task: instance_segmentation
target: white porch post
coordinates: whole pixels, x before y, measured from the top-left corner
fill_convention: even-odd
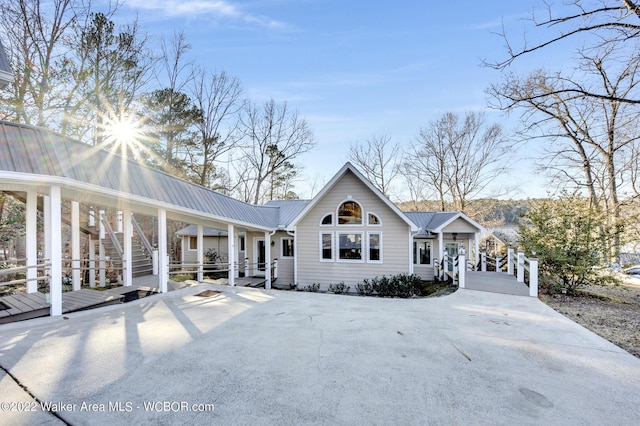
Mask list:
[[[479,261],[479,256],[480,254],[479,247],[480,233],[476,232],[474,236],[474,243],[475,248],[474,257],[474,265],[477,265]]]
[[[123,249],[123,274],[124,286],[131,286],[132,284],[133,263],[132,256],[132,239],[133,233],[131,217],[132,217],[130,209],[127,207],[121,212],[122,216],[123,236],[124,240]]]
[[[294,258],[293,285],[297,285],[298,275],[298,253],[299,253],[298,249],[297,226],[295,226],[294,229]]]
[[[227,228],[228,235],[227,239],[228,245],[228,286],[235,286],[235,228],[233,224],[228,224],[228,230]]]
[[[538,259],[533,257],[530,261],[529,274],[530,272],[529,279],[529,295],[532,297],[538,297]]]
[[[115,232],[122,233],[123,231],[123,225],[124,227],[123,220],[123,211],[119,210],[118,212],[117,210],[117,231]]]
[[[482,251],[481,256],[481,272],[486,272],[486,266],[487,268],[486,261],[486,252],[484,251]],[[496,257],[496,261],[497,263],[497,259]]]
[[[168,272],[169,274],[167,256],[167,226],[166,209],[158,209],[158,251],[159,255],[158,263],[159,285],[160,292],[165,293],[168,291]]]
[[[72,251],[71,255],[72,259],[71,266],[72,264],[72,283],[73,291],[77,291],[81,289],[80,255],[80,206],[78,201],[71,201],[71,247]]]
[[[447,259],[445,259],[444,252],[444,243],[443,234],[441,231],[438,235],[438,245],[439,259],[444,262],[441,269],[440,274],[440,278],[444,280],[444,271],[445,271],[447,267],[446,262],[447,264]]]
[[[196,263],[198,264],[197,282],[203,282],[204,276],[203,272],[204,266],[204,252],[203,225],[197,225],[197,259]],[[183,257],[184,255],[184,249],[183,251]]]
[[[514,255],[514,249],[511,247],[508,248],[507,259],[507,273],[512,276],[514,273],[513,261]]]
[[[517,282],[524,282],[524,251],[518,251],[517,254]]]
[[[44,257],[49,264],[51,261],[51,255],[52,251],[51,246],[51,240],[48,236],[52,233],[51,208],[51,196],[47,195],[43,197],[43,206],[44,228],[45,237],[44,242]],[[45,268],[46,274],[50,273],[50,266],[47,268]]]
[[[51,250],[50,259],[51,264],[49,281],[50,295],[50,316],[58,316],[62,314],[62,239],[61,194],[61,188],[58,186],[50,186],[50,194],[48,198],[50,222],[49,232],[45,237]]]
[[[466,278],[466,265],[465,250],[461,249],[459,254],[458,255],[459,260],[458,273],[458,282],[459,288],[465,288]]]
[[[106,255],[104,246],[103,241],[106,235],[106,230],[104,225],[105,215],[105,211],[100,209],[99,214],[99,283],[100,287],[106,287]]]
[[[96,244],[96,240],[92,239],[89,233],[89,285],[91,288],[95,287],[95,275],[96,261],[95,256]]]
[[[37,192],[32,190],[27,191],[26,216],[26,265],[31,267],[26,271],[27,285],[27,293],[33,293],[37,292],[38,283],[36,279],[38,271],[34,266],[38,264],[37,251]]]
[[[271,236],[269,232],[265,232],[265,289],[271,289]]]

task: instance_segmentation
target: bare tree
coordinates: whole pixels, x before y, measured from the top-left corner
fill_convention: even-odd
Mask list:
[[[214,188],[215,174],[215,168],[214,161],[237,146],[240,114],[244,102],[240,98],[242,91],[238,78],[230,76],[224,72],[210,75],[203,70],[199,70],[194,77],[191,89],[191,94],[196,106],[202,115],[196,125],[198,136],[192,154],[192,168],[200,185]]]
[[[526,36],[521,46],[514,46],[512,39],[504,27],[501,34],[507,50],[507,59],[494,62],[484,62],[491,67],[503,70],[521,57],[543,50],[562,41],[579,38],[581,49],[588,38],[588,45],[595,48],[628,45],[635,50],[640,33],[640,2],[632,0],[572,0],[566,3],[551,3],[544,0],[544,13],[533,14],[530,20],[534,40],[540,40],[530,44]],[[585,86],[572,86],[557,90],[559,94],[564,93],[575,96],[587,96],[605,100],[627,103],[640,103],[640,95],[636,89],[624,95],[597,91]],[[556,8],[563,8],[560,15]]]
[[[297,172],[297,168],[293,162],[298,156],[311,150],[315,145],[313,134],[306,120],[299,117],[297,112],[291,112],[288,108],[287,103],[278,104],[272,99],[259,108],[254,103],[247,103],[245,109],[241,123],[244,141],[242,148],[246,160],[251,166],[253,185],[253,203],[257,204],[265,198],[264,186],[265,182],[271,182],[271,185],[280,184],[280,180],[272,179],[283,173],[288,173],[288,179],[292,178],[291,171]],[[271,187],[268,192],[273,195],[276,191]]]
[[[404,166],[416,181],[420,182],[425,186],[433,187],[440,202],[441,210],[445,210],[450,202],[454,210],[464,211],[470,198],[488,188],[508,167],[508,154],[512,145],[503,135],[501,126],[496,124],[486,125],[483,113],[469,112],[462,119],[454,113],[445,113],[438,120],[431,122],[427,128],[422,129],[416,141],[405,156]]]
[[[544,165],[552,169],[554,178],[563,178],[560,182],[571,181],[577,189],[585,188],[592,204],[606,211],[612,223],[617,223],[620,217],[621,190],[637,194],[634,163],[637,159],[640,130],[638,123],[640,109],[632,103],[622,101],[639,83],[640,57],[636,54],[631,60],[612,45],[593,53],[582,52],[575,73],[546,73],[538,70],[525,79],[510,75],[500,84],[493,85],[489,91],[496,101],[495,105],[506,110],[520,109],[525,127],[523,134],[530,138],[546,140],[549,162]],[[610,98],[606,100],[585,95],[577,96],[571,91],[571,87],[588,87],[610,94]],[[621,241],[612,241],[614,256]]]
[[[399,144],[391,144],[391,138],[385,134],[378,136],[374,136],[367,140],[365,144],[356,143],[350,147],[349,154],[349,159],[386,197],[390,197],[391,191],[392,183],[399,173],[400,156],[399,158],[400,148]]]

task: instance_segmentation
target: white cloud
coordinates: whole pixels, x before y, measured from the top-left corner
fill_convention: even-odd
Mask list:
[[[155,11],[169,18],[183,17],[193,19],[202,18],[220,20],[227,20],[235,22],[243,22],[250,25],[257,25],[268,28],[275,29],[282,29],[288,27],[285,23],[274,20],[265,16],[252,14],[243,10],[235,4],[231,2],[223,0],[129,0],[126,4],[129,8],[137,10]]]

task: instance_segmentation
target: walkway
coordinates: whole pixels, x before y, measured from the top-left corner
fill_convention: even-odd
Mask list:
[[[518,282],[515,277],[506,273],[490,272],[466,271],[466,278],[465,287],[466,289],[522,296],[529,296],[529,288],[526,284]]]
[[[640,360],[564,317],[534,298],[460,289],[452,295],[429,299],[388,299],[255,289],[206,284],[193,286],[133,302],[92,311],[67,314],[68,320],[47,317],[0,327],[0,363],[24,388],[0,369],[0,394],[5,402],[31,402],[25,388],[44,403],[59,403],[57,413],[69,424],[113,425],[122,424],[259,425],[282,424],[490,424],[635,425],[640,415]],[[45,424],[54,425],[63,423],[36,404],[33,411],[12,411],[1,413],[3,425]],[[211,297],[197,297],[210,288]],[[104,413],[87,409],[93,404]]]

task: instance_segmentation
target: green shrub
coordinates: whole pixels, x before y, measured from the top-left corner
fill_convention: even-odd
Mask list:
[[[350,286],[346,286],[344,282],[340,282],[340,283],[333,285],[335,284],[330,284],[328,290],[336,294],[344,294],[348,292],[350,288]]]

